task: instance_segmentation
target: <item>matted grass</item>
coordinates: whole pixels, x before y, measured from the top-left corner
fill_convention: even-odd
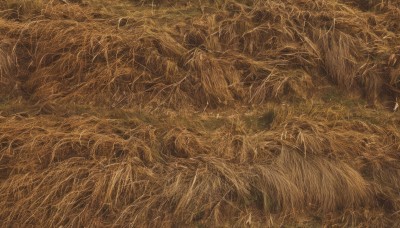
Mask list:
[[[392,111],[400,93],[400,42],[398,20],[399,4],[391,1],[369,1],[367,6],[357,1],[171,1],[50,1],[20,1],[7,0],[0,3],[0,226],[86,226],[159,227],[206,226],[238,227],[315,226],[396,227],[400,225],[400,113]]]

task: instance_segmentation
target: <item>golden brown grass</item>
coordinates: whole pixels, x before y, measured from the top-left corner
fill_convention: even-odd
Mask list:
[[[7,1],[0,2],[0,185],[0,226],[61,226],[172,227],[191,226],[256,227],[294,226],[395,227],[400,225],[400,120],[398,112],[390,112],[393,103],[400,94],[400,42],[397,12],[399,5],[391,1],[370,1],[367,7],[360,5],[360,1],[198,1],[183,4],[179,1],[157,1],[149,8],[150,1],[119,1],[112,7],[105,1],[71,2],[66,4],[61,1]]]
[[[386,25],[390,20],[384,16],[362,13],[344,4],[321,1],[314,3],[293,3],[283,4],[273,1],[267,3],[257,2],[250,7],[241,3],[229,1],[218,11],[196,15],[192,17],[172,20],[173,26],[166,23],[158,26],[154,17],[122,17],[99,15],[88,6],[48,3],[40,11],[37,16],[21,15],[27,21],[24,26],[3,26],[13,42],[13,51],[18,52],[20,87],[31,100],[42,103],[77,102],[84,104],[91,103],[124,107],[140,104],[162,104],[168,107],[193,105],[201,108],[224,105],[234,101],[256,103],[272,100],[293,93],[307,100],[314,81],[318,81],[321,76],[326,76],[343,88],[359,90],[370,103],[376,104],[382,93],[394,97],[398,92],[398,60],[399,37]],[[90,94],[90,99],[82,98],[82,94]],[[47,45],[55,42],[59,45]]]
[[[270,130],[256,129],[252,133],[241,127],[246,117],[239,115],[232,119],[224,116],[225,123],[213,130],[203,128],[201,122],[195,123],[191,129],[184,128],[185,121],[176,120],[196,118],[193,114],[181,113],[177,116],[161,116],[153,113],[153,118],[164,120],[159,122],[143,121],[131,114],[129,119],[110,119],[106,116],[88,117],[21,116],[15,115],[1,118],[1,148],[1,217],[4,225],[16,224],[23,225],[31,224],[51,226],[68,225],[84,226],[91,225],[155,226],[194,223],[220,225],[253,223],[266,225],[268,216],[275,216],[278,222],[284,216],[286,222],[313,215],[330,224],[328,218],[334,213],[349,221],[354,214],[341,215],[341,210],[352,210],[358,213],[364,210],[380,211],[387,214],[380,219],[375,217],[375,224],[395,224],[400,204],[398,180],[400,174],[397,164],[398,160],[399,138],[398,128],[392,125],[400,120],[396,117],[389,117],[390,121],[380,126],[353,118],[332,119],[323,112],[311,112],[307,117],[296,114],[294,108],[283,108],[276,113],[289,113],[284,120],[275,120]],[[360,215],[355,217],[359,225],[371,220]],[[379,118],[376,113],[373,118]]]

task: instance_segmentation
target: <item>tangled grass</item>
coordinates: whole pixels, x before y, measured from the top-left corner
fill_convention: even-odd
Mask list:
[[[106,1],[24,1],[4,0],[0,5],[0,226],[91,226],[154,227],[209,226],[240,227],[291,226],[400,227],[400,134],[398,113],[389,112],[400,95],[400,43],[398,18],[399,4],[395,1],[369,1],[367,5],[357,1],[232,1],[116,1],[113,7]]]
[[[130,107],[139,104],[161,104],[167,107],[193,106],[203,108],[209,105],[214,107],[226,105],[235,101],[257,104],[278,99],[291,93],[306,99],[315,82],[326,76],[343,88],[360,91],[370,103],[376,104],[381,97],[392,100],[398,95],[399,87],[398,61],[399,37],[387,24],[396,19],[390,19],[390,13],[382,15],[363,13],[342,3],[322,1],[314,2],[256,2],[249,5],[232,1],[222,4],[219,10],[208,15],[204,12],[183,22],[177,22],[175,26],[158,26],[154,19],[143,17],[97,19],[98,15],[88,7],[47,3],[38,16],[41,20],[28,17],[26,25],[2,26],[12,40],[13,50],[19,54],[17,60],[19,72],[10,79],[17,77],[24,95],[35,102],[50,103],[78,102],[84,104]],[[59,45],[47,45],[55,42]],[[90,97],[84,99],[83,94]]]
[[[175,118],[191,119],[193,114],[164,117],[152,115],[156,121],[141,117],[138,113],[127,113],[128,119],[116,119],[72,116],[65,118],[48,116],[28,117],[17,116],[3,117],[1,121],[1,190],[0,217],[3,224],[59,226],[120,226],[170,226],[182,224],[237,225],[267,224],[285,217],[286,221],[299,222],[303,216],[320,216],[324,223],[335,224],[340,218],[330,221],[333,212],[344,221],[359,221],[355,225],[366,224],[374,220],[371,226],[394,225],[398,219],[396,212],[400,209],[398,153],[400,146],[398,128],[392,125],[397,118],[382,126],[366,123],[359,120],[333,120],[316,111],[308,117],[290,114],[283,120],[274,120],[270,130],[258,129],[247,131],[239,126],[245,125],[245,116],[223,117],[224,124],[212,130],[207,123],[210,119],[201,120],[188,129],[186,123]],[[365,211],[375,211],[386,215],[380,218],[341,214],[342,210]],[[285,107],[276,113],[293,112]]]

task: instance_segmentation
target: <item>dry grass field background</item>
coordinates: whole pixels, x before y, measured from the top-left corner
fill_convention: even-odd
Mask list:
[[[400,111],[393,112],[396,102],[400,102],[400,0],[294,0],[196,0],[192,1],[154,0],[0,0],[0,227],[223,227],[400,227]]]

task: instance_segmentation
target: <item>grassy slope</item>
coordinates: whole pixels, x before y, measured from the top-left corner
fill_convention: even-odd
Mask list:
[[[274,0],[268,5],[247,6],[245,1],[231,1],[202,4],[165,3],[149,6],[150,1],[87,1],[86,5],[50,3],[46,1],[2,2],[1,37],[0,125],[0,225],[85,226],[254,226],[329,226],[390,227],[399,226],[400,198],[400,154],[400,112],[391,112],[399,85],[399,28],[390,15],[399,9],[391,4],[366,9],[357,8],[357,0],[348,5],[333,1],[299,2],[285,6]],[[304,20],[311,25],[302,27]],[[358,26],[367,26],[361,32]]]

